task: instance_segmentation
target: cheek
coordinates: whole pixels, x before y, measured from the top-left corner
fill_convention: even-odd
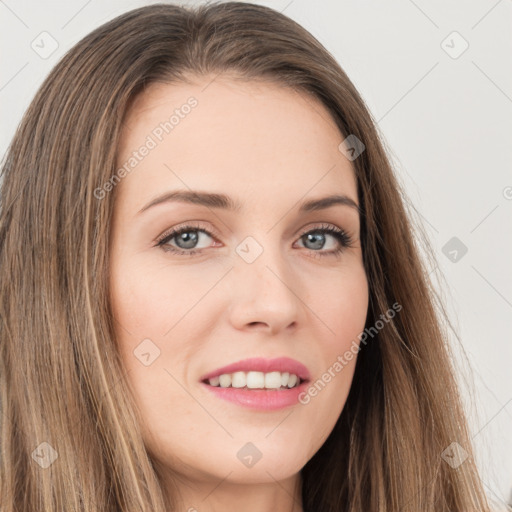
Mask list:
[[[368,308],[368,283],[364,269],[361,264],[342,271],[329,281],[325,281],[323,292],[319,292],[311,298],[311,309],[315,308],[315,312],[321,320],[323,336],[317,338],[317,350],[321,355],[322,365],[301,400],[306,409],[316,410],[314,416],[321,419],[318,426],[318,438],[324,438],[333,426],[343,407],[350,390],[360,345],[359,337],[364,329]],[[320,425],[326,425],[325,429]]]
[[[191,272],[175,264],[158,263],[141,257],[132,257],[129,261],[118,260],[117,264],[111,273],[111,295],[113,312],[119,324],[138,338],[151,337],[161,339],[201,298],[218,276],[212,275],[208,279],[204,272]]]
[[[223,275],[224,270],[206,265],[202,270],[187,268],[160,260],[156,262],[147,257],[133,255],[129,258],[117,258],[115,267],[111,268],[111,299],[118,350],[133,383],[140,402],[145,407],[150,405],[157,411],[165,411],[170,402],[160,403],[164,394],[167,398],[172,391],[174,401],[179,404],[185,413],[191,397],[171,378],[170,372],[183,382],[194,355],[202,341],[207,338],[210,319],[219,317],[212,307],[212,302],[208,292]]]
[[[318,289],[312,297],[316,315],[325,323],[326,338],[331,340],[325,348],[329,352],[342,350],[354,340],[358,340],[358,335],[363,331],[368,310],[369,294],[367,278],[362,265],[354,265],[336,273],[335,277],[323,280],[323,289]]]
[[[198,415],[188,393],[171,376],[181,381],[182,377],[176,369],[185,367],[190,356],[190,348],[187,343],[169,343],[170,335],[165,336],[190,309],[189,303],[197,300],[197,294],[204,288],[191,282],[187,275],[177,269],[160,265],[154,266],[133,257],[128,260],[118,259],[115,268],[111,268],[111,302],[115,321],[116,339],[120,355],[127,370],[138,408],[142,411],[142,428],[149,447],[153,447],[158,452],[162,440],[157,437],[162,432],[171,432],[177,443],[186,441],[194,415]],[[179,410],[181,428],[172,428],[172,410]],[[180,329],[190,326],[185,317],[175,330],[174,338],[181,338]]]
[[[111,301],[118,350],[138,389],[148,389],[149,383],[153,389],[156,382],[150,382],[162,372],[156,370],[161,364],[164,356],[162,338],[163,334],[169,330],[175,322],[173,317],[177,303],[176,296],[178,286],[174,286],[175,294],[174,299],[169,297],[171,286],[170,278],[163,271],[158,275],[146,265],[134,258],[125,259],[121,256],[115,260],[116,264],[111,267],[110,285]]]

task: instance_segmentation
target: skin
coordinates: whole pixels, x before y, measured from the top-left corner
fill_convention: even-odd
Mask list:
[[[110,274],[111,303],[116,325],[116,343],[144,421],[142,427],[147,450],[163,469],[170,494],[173,481],[182,499],[179,510],[264,512],[276,510],[302,512],[300,470],[322,445],[339,417],[349,393],[356,361],[354,357],[307,405],[297,404],[275,411],[257,411],[220,400],[200,384],[201,375],[246,357],[291,357],[307,365],[314,383],[345,352],[363,331],[368,307],[368,288],[360,243],[360,219],[357,210],[343,204],[298,215],[299,202],[340,192],[358,203],[356,178],[351,162],[337,149],[343,138],[325,107],[312,97],[272,83],[240,81],[224,76],[196,78],[192,84],[153,84],[137,97],[127,115],[118,154],[120,167],[172,111],[193,95],[199,103],[115,188],[115,206],[112,224]],[[138,213],[145,205],[162,193],[178,189],[223,193],[242,203],[242,210],[234,212],[181,202],[165,202]],[[213,235],[188,231],[199,236],[194,255],[176,255],[155,244],[159,236],[192,220]],[[345,230],[352,238],[351,246],[345,248],[329,233],[317,244],[302,236],[324,224]],[[264,251],[250,265],[235,250],[248,235],[254,238]],[[236,453],[249,441],[261,451],[261,459],[250,468],[241,463]],[[159,348],[159,356],[147,367],[133,353],[144,339],[151,355]],[[166,244],[179,249],[177,237]],[[339,256],[327,253],[341,246]]]

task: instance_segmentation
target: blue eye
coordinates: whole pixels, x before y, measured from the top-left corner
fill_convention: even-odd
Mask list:
[[[302,234],[299,239],[305,244],[312,244],[311,252],[317,253],[321,256],[336,256],[352,245],[352,239],[345,231],[331,225],[323,225],[320,227],[312,229]],[[193,225],[186,225],[179,228],[174,229],[166,233],[158,240],[156,245],[166,252],[170,252],[174,254],[190,256],[201,252],[201,250],[210,246],[197,249],[197,245],[201,238],[207,237],[213,238],[213,235],[207,230],[201,227]],[[318,250],[323,248],[330,235],[336,242],[336,248],[326,251]]]
[[[319,254],[335,255],[341,253],[346,248],[351,246],[352,241],[349,235],[344,231],[338,228],[331,226],[327,226],[319,228],[309,231],[302,235],[300,239],[305,241],[302,243],[312,243],[315,247],[313,252],[320,252],[315,250],[323,248],[326,238],[326,234],[334,238],[338,243],[337,248],[329,251],[323,251]],[[319,244],[323,247],[318,247]]]
[[[202,237],[200,234],[210,237],[214,236],[207,230],[195,225],[187,225],[174,229],[169,232],[164,234],[157,242],[157,246],[161,247],[165,251],[180,255],[193,255],[201,251],[195,248],[195,246]],[[177,247],[168,243],[174,240]]]

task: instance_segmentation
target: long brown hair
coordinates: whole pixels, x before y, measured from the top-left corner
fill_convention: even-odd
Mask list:
[[[445,318],[423,262],[407,205],[374,120],[351,81],[326,49],[301,26],[271,8],[240,2],[225,2],[190,8],[161,4],[134,9],[97,28],[67,52],[42,84],[16,132],[2,166],[0,234],[0,267],[1,511],[170,511],[174,505],[167,502],[156,464],[146,451],[139,426],[140,420],[115,345],[108,286],[109,233],[115,190],[100,199],[94,193],[116,173],[116,155],[124,116],[131,102],[150,82],[175,83],[194,75],[229,73],[244,80],[267,80],[310,94],[322,101],[337,123],[343,138],[354,134],[366,148],[353,162],[361,208],[361,242],[371,295],[366,326],[370,327],[397,302],[403,309],[360,350],[350,393],[332,434],[302,470],[304,510],[309,512],[488,511],[488,504],[477,472],[447,341]],[[469,455],[457,468],[447,463],[442,455],[455,442]]]

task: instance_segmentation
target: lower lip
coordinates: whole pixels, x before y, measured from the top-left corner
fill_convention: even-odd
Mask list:
[[[232,388],[223,388],[200,383],[216,396],[222,399],[241,406],[248,408],[267,411],[281,409],[298,404],[299,395],[307,389],[308,383],[307,380],[296,387],[288,389],[254,389]]]

